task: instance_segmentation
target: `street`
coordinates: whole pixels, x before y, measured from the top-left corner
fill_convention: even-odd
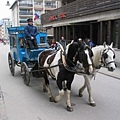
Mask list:
[[[34,78],[31,78],[30,86],[26,86],[24,83],[22,78],[20,74],[20,68],[18,67],[15,68],[15,77],[11,76],[7,60],[7,56],[9,51],[9,45],[4,45],[0,43],[0,116],[0,120],[120,120],[120,115],[119,117],[120,109],[120,80],[115,78],[104,75],[99,73],[96,75],[96,79],[91,81],[92,91],[92,95],[96,103],[96,107],[91,107],[88,103],[88,94],[85,89],[84,93],[83,91],[83,96],[82,98],[78,97],[78,92],[79,88],[83,85],[83,77],[81,76],[75,75],[75,77],[72,86],[71,98],[71,102],[75,104],[75,106],[73,106],[73,112],[69,112],[66,110],[65,97],[58,103],[53,103],[49,102],[48,98],[48,94],[43,92],[42,89],[42,84],[43,80],[42,78],[38,79]],[[50,80],[50,84],[54,95],[57,95],[57,87],[54,80]]]

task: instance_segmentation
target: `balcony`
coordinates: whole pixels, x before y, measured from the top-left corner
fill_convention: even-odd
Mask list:
[[[33,15],[33,13],[31,12],[19,12],[19,15]]]
[[[34,7],[39,9],[44,7],[42,6],[44,5],[36,5],[35,3]]]
[[[27,25],[27,21],[23,20],[18,21],[21,23],[26,23]]]
[[[27,24],[27,21],[25,20],[20,20],[20,22],[19,20],[20,24]]]
[[[33,6],[32,2],[31,4],[24,3],[20,3],[19,6],[22,6],[33,7]]]
[[[45,5],[46,8],[56,8],[56,5]]]

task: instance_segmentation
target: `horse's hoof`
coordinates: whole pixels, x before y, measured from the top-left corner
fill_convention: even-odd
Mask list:
[[[54,103],[58,103],[58,101],[54,100]]]
[[[68,106],[67,107],[67,111],[72,112],[73,110],[73,108]]]
[[[94,103],[90,103],[91,106],[94,107],[97,105]]]
[[[54,102],[55,101],[53,97],[50,97],[49,100],[50,102]]]
[[[79,97],[83,97],[83,94],[79,93]]]
[[[43,92],[48,92],[47,89],[43,89]]]

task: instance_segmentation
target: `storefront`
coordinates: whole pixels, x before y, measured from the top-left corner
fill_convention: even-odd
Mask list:
[[[67,39],[65,40],[70,40],[75,39],[76,35],[79,38],[85,39],[86,37],[91,39],[95,44],[103,44],[103,43],[105,40],[107,44],[111,44],[109,43],[113,42],[115,47],[120,49],[120,1],[118,0],[100,0],[102,1],[96,0],[77,0],[73,2],[63,6],[62,7],[42,15],[41,20],[44,27],[52,27],[54,30],[54,35],[55,39],[59,41],[60,37],[63,36]]]

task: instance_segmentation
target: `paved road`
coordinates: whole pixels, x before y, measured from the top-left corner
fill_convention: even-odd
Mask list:
[[[119,94],[120,88],[120,80],[118,79],[101,74],[97,73],[96,80],[92,80],[91,82],[93,94],[93,97],[96,102],[97,106],[96,107],[92,107],[88,105],[88,95],[86,91],[84,91],[84,95],[81,99],[77,96],[79,87],[81,87],[83,83],[83,78],[84,77],[75,75],[75,79],[72,85],[71,102],[77,104],[72,108],[74,108],[74,112],[67,112],[66,109],[65,101],[65,97],[58,103],[49,103],[47,93],[43,93],[42,90],[42,84],[43,80],[41,79],[36,79],[32,78],[30,86],[28,87],[24,84],[21,76],[20,75],[20,68],[16,68],[16,73],[15,77],[12,77],[9,71],[8,65],[7,62],[7,54],[9,50],[9,49],[8,45],[4,45],[0,44],[0,96],[1,94],[0,101],[0,120],[120,120],[120,92]],[[54,95],[58,94],[57,93],[57,88],[54,81],[50,81],[51,85]]]

